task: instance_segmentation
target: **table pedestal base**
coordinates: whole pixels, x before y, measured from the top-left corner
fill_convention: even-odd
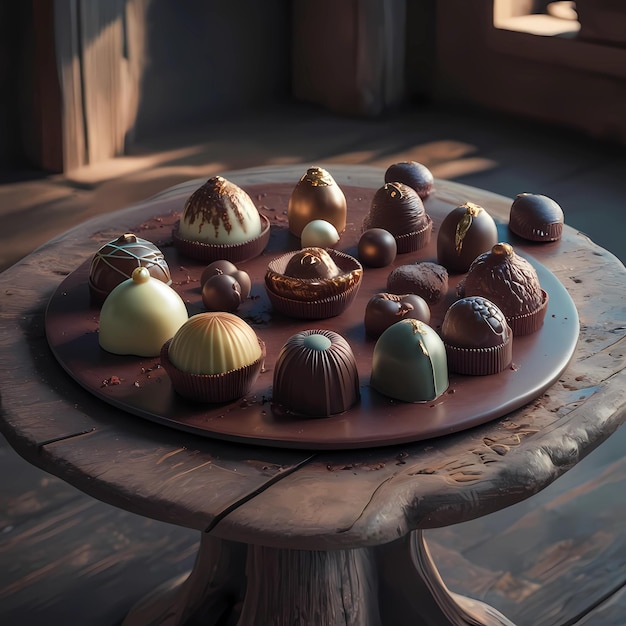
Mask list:
[[[196,562],[189,576],[182,576],[161,586],[135,606],[124,621],[124,626],[286,626],[514,626],[510,621],[493,608],[481,602],[449,592],[432,561],[421,530],[392,543],[375,547],[328,551],[313,551],[278,549],[220,540],[204,534]]]

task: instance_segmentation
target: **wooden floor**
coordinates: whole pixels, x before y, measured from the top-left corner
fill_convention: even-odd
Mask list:
[[[491,115],[419,107],[377,120],[341,118],[301,105],[287,105],[243,119],[227,120],[166,135],[137,146],[132,155],[64,177],[19,172],[7,173],[0,182],[0,271],[65,229],[94,215],[124,207],[180,182],[250,166],[286,163],[325,164],[332,173],[332,163],[360,163],[384,167],[399,160],[417,160],[429,166],[437,177],[452,179],[509,196],[525,191],[548,194],[563,206],[567,222],[625,261],[626,154],[623,149],[595,142],[567,132]],[[446,582],[453,590],[482,599],[504,612],[517,626],[625,626],[626,618],[626,430],[621,430],[553,485],[528,501],[479,520],[427,533],[431,549]],[[126,513],[96,501],[26,463],[2,440],[0,444],[0,581],[0,626],[31,626],[65,624],[107,626],[118,625],[134,602],[163,582],[190,569],[199,537],[196,533]]]

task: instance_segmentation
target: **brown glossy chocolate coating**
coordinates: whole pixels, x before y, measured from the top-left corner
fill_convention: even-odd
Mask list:
[[[422,262],[399,266],[390,273],[387,280],[387,290],[392,293],[397,294],[413,293],[422,297],[430,306],[444,297],[448,289],[448,273],[445,267],[431,262]]]
[[[89,286],[92,297],[97,301],[102,302],[115,287],[132,276],[133,271],[138,267],[146,267],[152,277],[157,279],[168,285],[171,285],[171,277],[169,268],[163,254],[156,245],[131,233],[126,233],[102,246],[96,253],[91,262],[89,274]]]
[[[459,284],[458,293],[463,297],[478,295],[488,299],[498,306],[507,318],[531,313],[542,306],[544,298],[536,270],[527,260],[516,254],[512,246],[507,243],[497,243],[490,251],[478,256],[472,264],[464,280]]]
[[[222,259],[210,263],[203,271],[201,275],[200,282],[202,288],[205,284],[212,276],[223,274],[234,277],[240,285],[241,296],[241,300],[245,300],[249,296],[251,289],[251,280],[248,274],[244,271],[237,268],[235,264],[227,260]]]
[[[209,278],[204,284],[202,288],[202,300],[204,305],[208,311],[216,311],[232,312],[236,310],[241,303],[242,299],[241,289],[240,285],[234,277],[227,274],[217,274]]]
[[[468,202],[457,207],[447,214],[440,227],[437,238],[437,261],[452,273],[465,273],[475,258],[479,255],[490,250],[498,241],[497,227],[492,217],[481,206]]]
[[[303,229],[309,222],[319,219],[324,220],[332,224],[340,235],[346,229],[347,205],[345,195],[328,171],[319,167],[312,167],[307,170],[295,187],[290,197],[288,205],[288,224],[290,232],[300,238]]]
[[[512,334],[503,313],[494,303],[485,298],[478,296],[470,296],[454,302],[447,311],[442,324],[441,333],[444,342],[463,348],[488,348],[503,344]]]
[[[423,164],[413,161],[400,162],[390,165],[386,171],[384,177],[385,182],[400,182],[405,184],[414,189],[422,200],[426,199],[433,191],[434,178],[429,169]]]
[[[364,322],[366,334],[370,336],[376,338],[391,325],[403,319],[415,319],[428,324],[430,320],[430,308],[423,298],[415,294],[404,294],[400,295],[382,292],[373,296],[368,302],[365,309]]]
[[[387,230],[395,237],[419,231],[427,225],[428,219],[422,201],[415,190],[401,182],[391,182],[378,189],[374,195],[370,209],[363,221],[363,229],[379,228]]]
[[[273,400],[276,410],[311,417],[326,417],[346,411],[360,399],[359,379],[356,360],[348,342],[339,334],[330,330],[305,330],[291,336],[283,346],[275,363],[273,379]]]
[[[365,265],[372,267],[384,267],[391,264],[395,260],[397,253],[397,244],[393,235],[387,230],[380,228],[372,228],[363,232],[358,243],[358,259]]]
[[[313,247],[312,248],[306,248],[294,254],[288,262],[284,272],[286,276],[303,279],[329,279],[334,278],[342,272],[325,249]]]
[[[510,208],[509,228],[517,235],[531,241],[556,241],[560,239],[564,222],[564,216],[563,211],[557,202],[546,196],[538,194],[524,193],[517,195]]]

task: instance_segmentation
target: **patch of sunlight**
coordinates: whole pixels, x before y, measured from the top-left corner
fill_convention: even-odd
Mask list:
[[[462,176],[486,171],[497,167],[497,162],[490,159],[478,157],[470,157],[465,159],[458,159],[440,163],[430,168],[434,177],[442,179],[453,179]]]

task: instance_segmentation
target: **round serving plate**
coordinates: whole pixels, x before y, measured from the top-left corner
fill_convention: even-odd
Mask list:
[[[259,445],[323,450],[375,447],[423,440],[456,432],[499,418],[537,398],[558,379],[572,357],[580,331],[576,307],[560,281],[531,255],[534,248],[511,235],[506,224],[498,224],[500,241],[508,241],[535,266],[542,287],[550,297],[543,328],[530,336],[514,338],[512,366],[493,376],[463,376],[451,374],[449,389],[433,402],[406,403],[387,398],[369,386],[374,341],[365,335],[363,320],[366,304],[374,294],[386,290],[387,276],[395,266],[422,261],[436,261],[436,237],[441,220],[457,205],[435,193],[424,204],[435,225],[429,245],[420,251],[399,255],[392,265],[382,268],[365,268],[362,284],[355,300],[340,316],[322,320],[295,320],[275,312],[264,289],[264,275],[270,260],[288,251],[299,249],[299,240],[287,231],[287,205],[294,184],[269,184],[243,186],[272,225],[269,244],[260,256],[237,265],[248,272],[253,283],[250,297],[236,313],[249,323],[266,345],[265,367],[248,395],[228,404],[213,405],[188,402],[175,393],[158,359],[114,355],[101,349],[98,342],[99,307],[89,299],[89,260],[67,276],[51,297],[46,313],[47,340],[58,362],[75,381],[101,400],[128,413],[128,419],[142,418],[200,435]],[[282,346],[293,333],[308,329],[331,329],[345,337],[353,349],[359,367],[361,402],[342,414],[324,418],[298,418],[272,409],[272,369]],[[164,253],[172,274],[172,286],[185,300],[190,316],[203,311],[199,278],[206,264],[181,256],[172,243],[172,232],[186,198],[173,193],[153,201],[154,217],[140,224],[132,231],[157,245]],[[363,217],[369,208],[375,189],[341,185],[348,202],[348,224],[336,249],[355,256]],[[450,276],[447,296],[431,309],[431,326],[438,330],[449,305],[456,299],[456,286],[464,275]]]

